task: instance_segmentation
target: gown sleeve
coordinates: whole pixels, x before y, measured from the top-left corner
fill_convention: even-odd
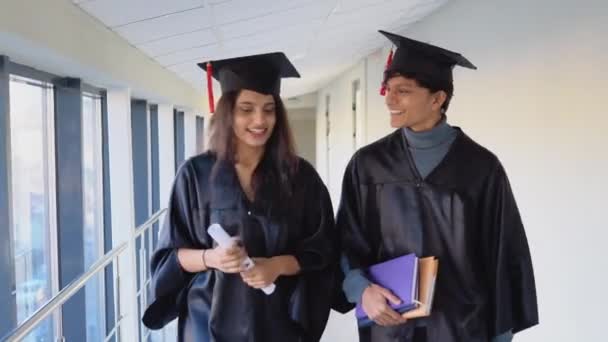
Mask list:
[[[179,262],[177,256],[177,249],[182,248],[192,248],[199,249],[210,248],[210,244],[203,238],[197,237],[195,227],[204,220],[205,214],[199,210],[195,174],[191,164],[187,162],[178,171],[171,192],[168,208],[160,234],[158,245],[151,258],[150,266],[151,274],[151,287],[153,299],[144,314],[143,321],[146,326],[151,329],[159,329],[177,317],[189,285],[195,274],[185,271]]]
[[[355,155],[348,164],[343,179],[341,199],[337,214],[336,222],[337,230],[340,231],[342,248],[344,255],[345,268],[350,270],[364,268],[373,263],[373,244],[374,238],[364,224],[363,219],[362,187],[360,183],[357,167],[357,155]]]
[[[532,263],[527,239],[519,211],[506,174],[499,162],[495,169],[490,175],[485,189],[482,214],[482,244],[483,256],[489,289],[489,328],[490,336],[497,336],[510,331],[514,333],[538,324],[538,314],[535,282]]]
[[[330,307],[338,305],[341,293],[337,285],[343,275],[339,269],[339,237],[336,231],[333,210],[328,191],[314,170],[310,167],[311,171],[303,174],[301,180],[306,186],[305,194],[302,204],[304,209],[302,226],[305,234],[296,242],[294,256],[299,262],[301,269],[295,289],[291,296],[289,312],[291,319],[307,331],[308,341],[319,341],[327,323]]]

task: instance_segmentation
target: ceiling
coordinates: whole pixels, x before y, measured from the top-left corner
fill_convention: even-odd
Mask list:
[[[404,32],[409,25],[422,19],[445,4],[448,0],[72,0],[75,4],[166,68],[172,71],[198,89],[204,90],[204,72],[196,66],[198,62],[267,52],[284,51],[302,75],[302,79],[289,79],[283,82],[283,95],[296,96],[314,91],[367,55],[385,44],[386,40],[377,33],[378,28],[396,32]]]

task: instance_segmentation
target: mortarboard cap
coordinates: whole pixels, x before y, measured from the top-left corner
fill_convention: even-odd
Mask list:
[[[212,108],[213,98],[211,87],[211,77],[215,78],[220,84],[223,93],[236,90],[246,89],[265,94],[279,95],[281,82],[281,78],[300,77],[299,73],[291,63],[284,53],[280,52],[255,55],[199,63],[198,66],[207,71],[208,88],[210,97],[210,106]]]
[[[436,46],[411,39],[392,33],[380,30],[379,32],[389,39],[397,48],[394,54],[389,56],[389,61],[387,61],[386,72],[415,73],[424,75],[434,80],[448,81],[452,81],[452,69],[456,65],[472,69],[477,69],[473,64],[460,54]]]

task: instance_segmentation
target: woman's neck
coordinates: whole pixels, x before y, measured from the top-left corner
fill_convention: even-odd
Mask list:
[[[246,197],[251,201],[255,201],[255,190],[252,185],[252,177],[264,153],[264,147],[253,147],[242,144],[238,144],[237,148],[235,170],[242,189]]]
[[[245,169],[252,170],[256,168],[263,156],[265,150],[264,146],[254,147],[249,146],[244,144],[238,144],[236,151],[236,164],[241,167]]]

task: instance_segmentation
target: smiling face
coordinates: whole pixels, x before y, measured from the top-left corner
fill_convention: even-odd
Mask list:
[[[385,102],[390,113],[391,121],[391,126],[395,128],[402,128],[406,127],[416,131],[423,131],[432,129],[442,118],[441,108],[446,99],[446,93],[443,91],[432,92],[427,88],[420,86],[416,80],[397,75],[388,79],[386,85],[386,93]]]
[[[233,111],[233,129],[238,144],[242,144],[250,148],[259,148],[265,146],[272,134],[276,123],[276,105],[272,95],[267,95],[248,90],[242,90],[238,96]]]

